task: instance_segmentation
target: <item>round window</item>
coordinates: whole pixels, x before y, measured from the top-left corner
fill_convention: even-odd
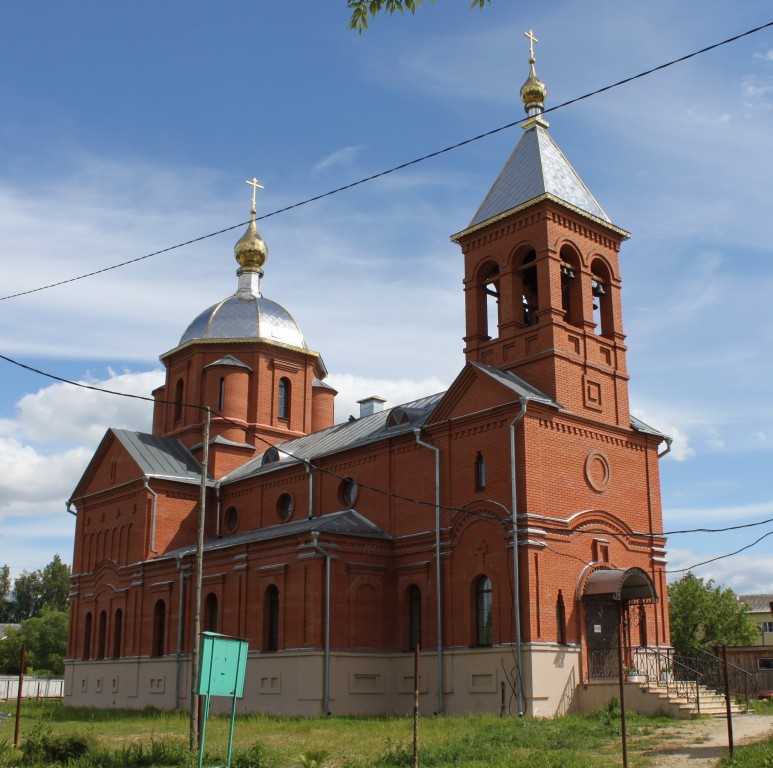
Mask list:
[[[286,522],[291,518],[294,510],[294,505],[292,497],[288,494],[285,493],[280,496],[277,502],[277,514],[280,519],[281,520]]]
[[[352,508],[356,503],[358,495],[358,484],[353,478],[346,478],[341,483],[339,491],[340,496],[340,500],[345,507]]]
[[[226,532],[231,533],[235,532],[238,527],[239,519],[239,514],[237,508],[233,506],[229,506],[224,513],[224,525]]]

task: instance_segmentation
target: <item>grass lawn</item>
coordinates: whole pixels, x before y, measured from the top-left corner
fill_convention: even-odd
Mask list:
[[[619,713],[614,706],[588,715],[575,715],[547,720],[504,718],[483,715],[422,718],[420,722],[420,765],[466,768],[597,768],[620,765]],[[412,744],[412,720],[404,717],[354,718],[301,718],[240,715],[235,724],[235,768],[283,768],[296,765],[332,768],[383,768],[411,766]],[[63,744],[60,753],[74,758],[71,741],[88,742],[88,751],[68,764],[73,768],[96,768],[168,765],[196,766],[187,752],[188,713],[67,708],[57,703],[25,702],[22,718],[21,741],[30,745]],[[628,713],[629,761],[632,767],[648,765],[642,752],[654,745],[663,727],[681,727],[677,721]],[[12,751],[15,706],[0,704],[0,712],[9,715],[0,722],[0,766],[56,764],[39,750],[34,755],[28,746],[28,761],[21,763],[21,753]],[[213,714],[207,723],[206,766],[223,765],[230,718]]]

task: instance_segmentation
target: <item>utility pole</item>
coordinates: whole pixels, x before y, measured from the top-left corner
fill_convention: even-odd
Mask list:
[[[202,453],[197,545],[195,571],[195,585],[193,599],[193,630],[191,660],[191,688],[189,748],[193,750],[198,747],[199,719],[198,675],[201,623],[201,601],[203,566],[203,552],[207,480],[209,434],[210,430],[210,410],[208,406],[205,410],[205,417],[203,429],[203,453]]]

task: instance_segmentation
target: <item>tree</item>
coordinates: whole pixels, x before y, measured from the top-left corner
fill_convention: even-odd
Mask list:
[[[44,608],[40,616],[23,620],[19,630],[10,629],[5,639],[0,642],[0,668],[9,674],[18,674],[21,648],[22,642],[26,647],[25,669],[32,674],[43,676],[61,676],[64,671],[64,661],[67,643],[68,617],[67,612]]]
[[[0,570],[0,623],[11,623],[14,609],[12,590],[12,581],[10,575],[10,569],[8,565],[4,565]]]
[[[669,611],[672,643],[675,648],[696,647],[711,651],[722,645],[749,645],[754,643],[758,635],[758,629],[750,617],[748,606],[739,603],[733,591],[715,584],[711,578],[707,582],[689,572],[685,576],[669,585]]]
[[[0,621],[17,623],[29,618],[41,615],[42,611],[47,608],[59,611],[67,611],[69,598],[70,567],[63,563],[59,555],[55,554],[51,562],[42,569],[30,572],[25,571],[14,581],[12,590],[10,584],[10,570],[6,564],[0,571]]]
[[[391,15],[398,10],[401,14],[407,9],[413,14],[418,6],[422,4],[424,0],[348,0],[348,7],[352,12],[348,28],[361,32],[368,27],[368,19],[374,17],[382,11]],[[489,0],[472,0],[470,8],[478,7],[482,8]]]

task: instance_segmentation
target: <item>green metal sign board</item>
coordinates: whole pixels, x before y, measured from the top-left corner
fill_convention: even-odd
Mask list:
[[[248,645],[246,640],[227,636],[211,632],[204,632],[201,636],[201,649],[198,674],[198,694],[205,697],[199,752],[199,768],[203,767],[206,733],[206,725],[209,714],[211,696],[227,696],[232,698],[231,717],[227,755],[227,767],[230,768],[232,755],[234,724],[236,711],[236,699],[243,697]]]
[[[209,696],[226,696],[239,698],[243,697],[248,645],[246,640],[204,631],[202,635],[202,644],[198,694]]]

